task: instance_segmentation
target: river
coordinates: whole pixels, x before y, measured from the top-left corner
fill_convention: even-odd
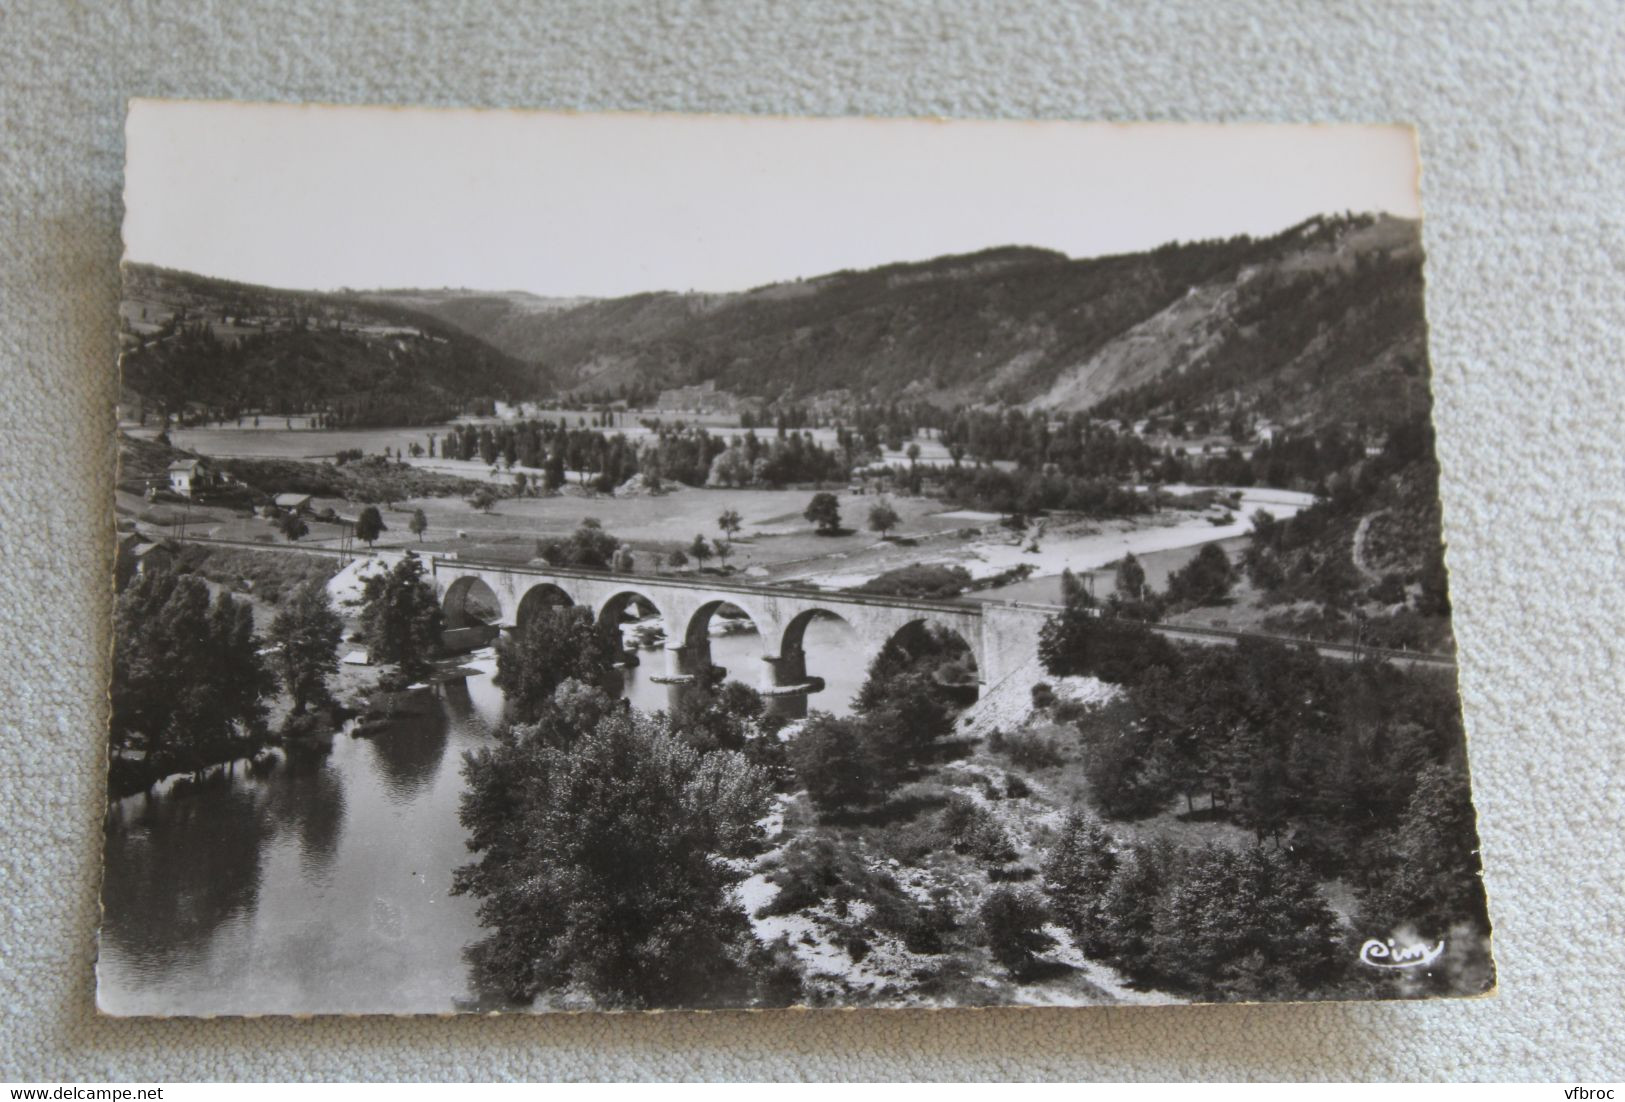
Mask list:
[[[470,676],[444,685],[429,715],[405,719],[372,740],[336,735],[330,752],[274,750],[275,765],[256,775],[243,763],[198,786],[169,784],[113,803],[107,817],[103,925],[98,964],[98,1001],[103,1010],[118,1014],[427,1013],[493,1008],[502,1004],[471,989],[464,950],[482,936],[473,899],[449,895],[452,871],[470,859],[457,818],[463,753],[485,744],[503,711],[502,693],[490,683],[495,661],[484,651],[469,662]],[[813,697],[813,707],[845,714],[864,673],[849,661],[851,639],[839,621],[817,621],[807,630],[808,671],[825,677],[829,688]],[[753,633],[717,636],[712,643],[713,661],[750,685],[759,682],[761,642]],[[628,695],[640,709],[664,707],[667,690],[649,679],[664,671],[664,655],[654,648],[628,674]]]

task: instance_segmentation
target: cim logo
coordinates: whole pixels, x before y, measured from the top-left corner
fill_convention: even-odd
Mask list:
[[[1385,941],[1373,938],[1364,942],[1359,953],[1359,960],[1368,966],[1385,969],[1410,969],[1430,965],[1442,955],[1446,944],[1442,939],[1430,947],[1424,944],[1398,945],[1392,937]]]

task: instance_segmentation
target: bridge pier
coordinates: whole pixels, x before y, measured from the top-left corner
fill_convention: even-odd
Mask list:
[[[691,686],[726,672],[713,666],[709,638],[704,638],[679,644],[667,643],[666,648],[668,673],[650,679],[656,683],[667,685],[669,709],[676,709],[691,691]]]
[[[825,686],[823,678],[807,676],[805,650],[799,646],[785,646],[780,655],[765,655],[762,660],[768,665],[770,685],[762,691],[769,713],[790,720],[805,719],[809,713],[809,694],[822,691]]]

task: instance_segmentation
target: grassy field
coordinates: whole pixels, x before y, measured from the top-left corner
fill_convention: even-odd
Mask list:
[[[876,497],[839,492],[844,522],[853,530],[838,536],[819,536],[801,514],[812,496],[810,492],[739,489],[683,489],[659,496],[627,498],[573,496],[503,499],[490,514],[478,512],[457,498],[413,499],[385,517],[393,530],[385,538],[393,542],[413,542],[403,525],[413,508],[422,508],[429,523],[428,540],[443,550],[531,542],[538,537],[561,535],[575,528],[584,517],[596,517],[606,530],[644,554],[687,546],[697,534],[709,540],[723,536],[716,519],[727,510],[739,512],[742,522],[729,563],[736,568],[772,568],[865,552],[881,542],[876,534],[861,528]],[[929,537],[965,529],[965,520],[939,517],[943,504],[925,498],[892,498],[891,503],[902,517],[901,530]]]
[[[900,519],[887,540],[867,529],[868,512],[881,498],[834,488],[844,529],[837,535],[819,535],[803,515],[813,491],[682,487],[656,496],[601,496],[572,485],[556,496],[501,498],[490,512],[477,511],[464,498],[476,483],[422,470],[391,467],[382,473],[358,464],[335,467],[283,460],[238,461],[240,477],[264,476],[282,488],[317,494],[313,508],[355,517],[364,501],[416,493],[381,510],[387,527],[377,545],[526,563],[536,555],[537,541],[563,536],[589,516],[633,550],[639,572],[654,571],[674,550],[687,550],[697,535],[709,542],[723,536],[716,519],[727,510],[740,514],[742,528],[731,540],[727,568],[759,582],[794,581],[841,589],[863,586],[880,575],[922,566],[963,568],[978,580],[1029,570],[1029,579],[969,593],[973,599],[1056,603],[1060,597],[1057,577],[1065,568],[1092,578],[1098,596],[1112,592],[1114,563],[1127,551],[1136,551],[1152,588],[1165,589],[1169,574],[1186,564],[1204,543],[1218,541],[1234,560],[1245,546],[1250,510],[1266,506],[1288,516],[1304,496],[1247,489],[1245,507],[1231,510],[1212,505],[1213,489],[1190,498],[1188,507],[1139,518],[1095,521],[1057,516],[1018,534],[1002,529],[995,515],[958,510],[932,498],[887,497]],[[311,432],[225,428],[177,430],[178,442],[207,450],[222,450],[221,441],[262,441],[285,449],[351,447],[375,451],[392,431],[395,448],[426,432],[383,430]],[[271,521],[224,508],[149,505],[136,499],[120,502],[121,511],[157,526],[185,521],[188,534],[274,545],[285,541]],[[1270,611],[1244,583],[1224,606],[1184,612],[1179,623],[1259,630]],[[347,529],[312,519],[303,544],[340,547]],[[408,528],[414,510],[421,509],[429,526],[421,539]],[[295,485],[280,473],[284,468],[312,475]],[[483,465],[458,464],[459,473],[484,477]],[[136,454],[161,451],[137,440],[128,450]],[[388,494],[380,493],[380,479],[391,480]]]

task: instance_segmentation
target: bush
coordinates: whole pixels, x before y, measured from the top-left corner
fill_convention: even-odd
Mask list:
[[[1031,692],[1032,705],[1035,710],[1046,710],[1052,707],[1056,702],[1056,697],[1052,686],[1045,682],[1039,682],[1032,687]]]
[[[965,568],[955,565],[933,564],[913,564],[886,572],[854,588],[853,592],[901,597],[946,599],[958,596],[972,586],[973,578]]]
[[[790,764],[787,744],[778,738],[777,729],[783,722],[776,717],[764,717],[763,733],[746,741],[740,749],[747,761],[763,771],[777,792],[789,792],[796,781],[796,773]]]
[[[813,713],[789,745],[788,756],[792,767],[814,803],[823,810],[864,807],[883,798],[891,780],[864,722],[857,718],[837,718],[826,713]]]
[[[1022,563],[975,582],[972,588],[981,589],[998,588],[1023,581],[1036,572],[1036,567],[1030,563]]]
[[[963,795],[954,795],[940,813],[938,829],[945,842],[957,852],[972,856],[988,864],[1002,864],[1018,856],[1006,832],[988,809]]]
[[[908,921],[898,931],[907,950],[915,954],[934,955],[946,951],[949,935],[958,928],[958,921],[951,906],[946,899],[939,899],[930,907],[915,907]]]
[[[269,604],[279,604],[283,596],[310,582],[325,583],[335,575],[342,564],[336,557],[259,551],[230,547],[215,547],[189,542],[180,548],[176,571],[194,573],[211,581],[252,592],[254,597]]]
[[[944,849],[949,844],[942,832],[937,816],[932,815],[890,825],[875,836],[875,841],[885,854],[903,864],[913,865]]]
[[[1033,770],[1058,766],[1066,760],[1059,746],[1054,740],[1038,734],[1018,734],[1001,737],[998,750],[1015,765],[1027,770]]]
[[[786,848],[782,865],[771,877],[780,892],[759,912],[761,916],[788,915],[830,900],[837,915],[847,914],[853,902],[869,904],[868,927],[898,937],[912,953],[942,953],[949,934],[958,927],[957,918],[945,894],[935,898],[931,905],[922,905],[903,891],[891,874],[871,871],[849,847],[827,837],[803,836]],[[854,932],[850,936],[864,943],[866,953],[869,940]]]
[[[1079,700],[1062,700],[1052,709],[1051,717],[1057,724],[1071,724],[1081,719],[1091,711],[1091,706]]]
[[[991,892],[983,903],[978,916],[982,928],[984,941],[989,947],[996,962],[1009,971],[1018,981],[1030,972],[1036,956],[1054,947],[1056,940],[1042,929],[1049,916],[1042,899],[1032,889],[1001,887]]]
[[[786,915],[816,905],[827,898],[843,902],[857,897],[859,891],[853,886],[865,880],[865,872],[853,853],[826,837],[802,836],[785,849],[781,866],[771,877],[779,892],[757,913],[762,916]]]
[[[604,530],[597,519],[589,517],[584,519],[570,535],[562,539],[538,540],[536,545],[537,555],[550,565],[603,570],[608,568],[620,544],[616,538]]]

